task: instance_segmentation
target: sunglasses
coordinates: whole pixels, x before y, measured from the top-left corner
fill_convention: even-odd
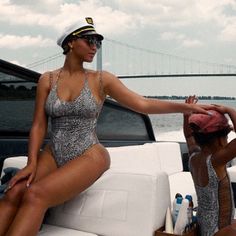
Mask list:
[[[85,39],[89,45],[90,46],[95,45],[98,50],[101,46],[102,45],[102,41],[100,40],[96,37],[92,36],[85,35],[83,36],[78,36],[75,38],[80,39]]]

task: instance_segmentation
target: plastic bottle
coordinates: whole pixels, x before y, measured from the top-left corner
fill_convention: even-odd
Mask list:
[[[175,224],[174,230],[174,234],[180,234],[180,236],[183,232],[188,222],[187,212],[188,210],[189,205],[189,201],[187,199],[183,199],[182,202],[181,206],[179,210],[178,216]]]
[[[189,226],[192,222],[193,216],[193,208],[194,204],[193,206],[192,196],[190,195],[186,195],[185,198],[186,199],[189,201],[189,205],[187,213],[188,220],[188,224]]]
[[[175,225],[179,212],[182,202],[183,198],[181,197],[176,197],[178,198],[174,199],[173,206],[173,224]]]
[[[176,203],[176,200],[178,197],[183,198],[181,194],[180,193],[176,193],[175,198],[173,202],[172,209],[174,211]]]
[[[169,206],[167,209],[165,223],[165,232],[168,233],[173,234],[173,225],[171,213]]]
[[[182,195],[180,193],[176,193],[175,198],[180,197],[182,198]]]

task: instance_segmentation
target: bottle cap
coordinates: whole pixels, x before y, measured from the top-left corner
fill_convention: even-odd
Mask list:
[[[182,199],[184,198],[180,197],[177,197],[176,202],[177,204],[181,204],[182,203]]]
[[[182,198],[182,195],[180,193],[176,193],[175,198],[180,197]]]
[[[185,199],[189,200],[189,202],[192,202],[192,196],[191,195],[187,195],[186,194]]]

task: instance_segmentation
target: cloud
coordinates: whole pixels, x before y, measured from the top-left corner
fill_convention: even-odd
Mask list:
[[[96,25],[97,31],[103,34],[107,38],[140,46],[147,48],[161,47],[161,50],[168,52],[181,49],[181,53],[191,54],[190,48],[195,48],[204,46],[211,50],[213,45],[217,47],[217,43],[232,42],[236,39],[236,0],[223,0],[219,1],[209,0],[173,0],[169,1],[163,0],[82,0],[39,0],[35,1],[23,0],[0,0],[0,23],[3,23],[0,39],[0,47],[14,48],[27,47],[42,47],[51,45],[55,46],[55,38],[63,28],[76,21],[82,16],[93,16]],[[26,36],[12,35],[11,25],[16,35],[18,28],[21,35],[27,30],[36,36],[30,35],[28,32]],[[162,40],[160,45],[157,44],[153,45],[148,43],[149,38]],[[195,50],[192,57],[201,57],[199,50]],[[44,34],[46,38],[42,38]],[[53,41],[49,39],[51,37]]]
[[[49,1],[49,2],[45,0],[37,1],[36,0],[37,4],[26,4],[30,1],[24,1],[20,4],[15,0],[15,3],[13,3],[9,0],[4,0],[0,2],[0,14],[1,16],[0,21],[9,23],[13,25],[21,25],[36,26],[36,25],[53,28],[60,31],[67,26],[72,23],[78,20],[78,16],[90,16],[94,17],[98,30],[100,30],[104,33],[112,32],[116,34],[120,34],[126,32],[132,28],[133,28],[137,25],[132,21],[132,15],[123,12],[118,10],[114,10],[110,7],[104,6],[100,1],[92,0],[83,0],[78,3],[62,3],[65,1],[57,0],[53,0]],[[51,9],[58,9],[54,14],[50,14],[51,12],[46,11],[46,12],[42,10],[42,6]]]
[[[31,1],[27,0],[20,0],[22,1],[16,0],[4,0],[5,4],[9,6],[12,5],[16,6],[17,9],[21,9],[22,8],[26,9],[30,9],[34,11],[35,12],[41,12],[45,14],[46,13],[51,13],[51,14],[56,12],[59,10],[60,6],[63,2],[63,0],[38,0],[33,2],[33,5]]]
[[[0,48],[19,49],[17,48],[28,47],[33,47],[31,46],[40,47],[46,47],[56,44],[50,39],[45,39],[40,35],[33,37],[28,35],[24,36],[10,35],[6,35],[0,34]]]
[[[161,34],[161,39],[164,40],[172,41],[173,40],[177,41],[184,47],[190,48],[191,47],[199,47],[203,45],[203,42],[199,41],[201,40],[191,38],[186,35],[181,33],[182,34],[175,32],[165,32]]]
[[[9,23],[13,25],[26,25],[30,26],[35,25],[50,25],[53,18],[48,14],[42,13],[38,13],[36,9],[38,8],[31,9],[36,6],[33,5],[30,7],[22,5],[13,4],[8,0],[4,0],[0,2],[0,14],[1,16],[0,21]]]
[[[67,25],[71,24],[71,22],[76,22],[78,19],[78,15],[81,17],[89,16],[93,17],[98,30],[106,33],[111,32],[115,32],[119,33],[123,32],[128,29],[132,28],[131,16],[122,12],[117,10],[113,10],[112,8],[106,6],[102,6],[98,1],[80,1],[80,4],[62,4],[60,13],[57,16],[58,22],[63,22],[55,27],[59,28],[57,29],[61,29]],[[114,30],[118,28],[120,30]]]
[[[227,23],[232,17],[228,12],[232,9],[236,8],[236,3],[232,0],[213,1],[211,0],[176,0],[168,1],[162,0],[158,1],[154,0],[128,0],[88,0],[74,1],[74,3],[61,0],[37,0],[34,4],[27,0],[17,1],[19,0],[0,0],[0,21],[9,22],[13,25],[41,26],[51,28],[56,31],[60,31],[67,26],[78,19],[78,16],[90,16],[94,17],[97,29],[104,34],[113,35],[120,35],[135,31],[147,27],[155,27],[185,30],[185,27],[195,24],[205,26],[210,22],[214,22],[215,26],[223,27],[227,32]]]
[[[234,22],[236,21],[232,22],[225,26],[222,30],[219,36],[219,39],[222,41],[231,42],[235,43],[236,37],[236,22]]]
[[[199,47],[203,46],[203,42],[199,41],[201,40],[193,39],[184,39],[182,43],[183,46],[188,48],[193,47]]]
[[[161,35],[161,39],[164,40],[181,40],[185,38],[186,36],[184,34],[180,34],[175,32],[171,32],[170,31],[166,32],[163,32]]]
[[[97,23],[102,24],[101,29],[107,31],[119,27],[119,32],[121,33],[127,30],[148,25],[159,25],[180,26],[189,25],[195,22],[208,22],[215,21],[219,24],[225,21],[230,16],[225,13],[227,8],[234,8],[236,4],[233,0],[211,1],[213,0],[176,0],[168,1],[162,0],[158,1],[154,0],[128,0],[130,1],[122,0],[88,0],[74,1],[74,3],[65,3],[68,1],[58,0],[38,0],[33,3],[27,0],[17,1],[19,0],[1,0],[0,5],[0,11],[1,17],[0,21],[7,21],[13,24],[24,24],[32,25],[36,24],[53,27],[59,29],[78,19],[78,16],[90,15],[94,17]]]

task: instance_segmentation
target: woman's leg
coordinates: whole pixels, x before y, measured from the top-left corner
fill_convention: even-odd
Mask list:
[[[13,220],[18,208],[25,190],[26,188],[26,181],[22,181],[16,185],[10,190],[6,193],[4,197],[0,200],[0,235],[3,236],[7,230],[9,226]]]
[[[21,206],[16,217],[15,218],[11,227],[6,236],[24,236],[26,235],[31,236],[36,235],[42,222],[44,214],[48,208],[62,203],[72,198],[86,189],[98,179],[104,171],[108,169],[110,164],[109,153],[99,144],[93,146],[90,150],[83,155],[69,162],[62,167],[51,173],[43,178],[36,181],[28,188],[23,198]]]
[[[15,217],[21,203],[21,201],[26,189],[26,181],[24,180],[15,185],[12,189],[8,190],[5,195],[0,201],[0,236],[6,235],[5,234]],[[56,169],[56,164],[50,153],[44,151],[40,154],[38,162],[37,170],[35,180],[39,179]]]

